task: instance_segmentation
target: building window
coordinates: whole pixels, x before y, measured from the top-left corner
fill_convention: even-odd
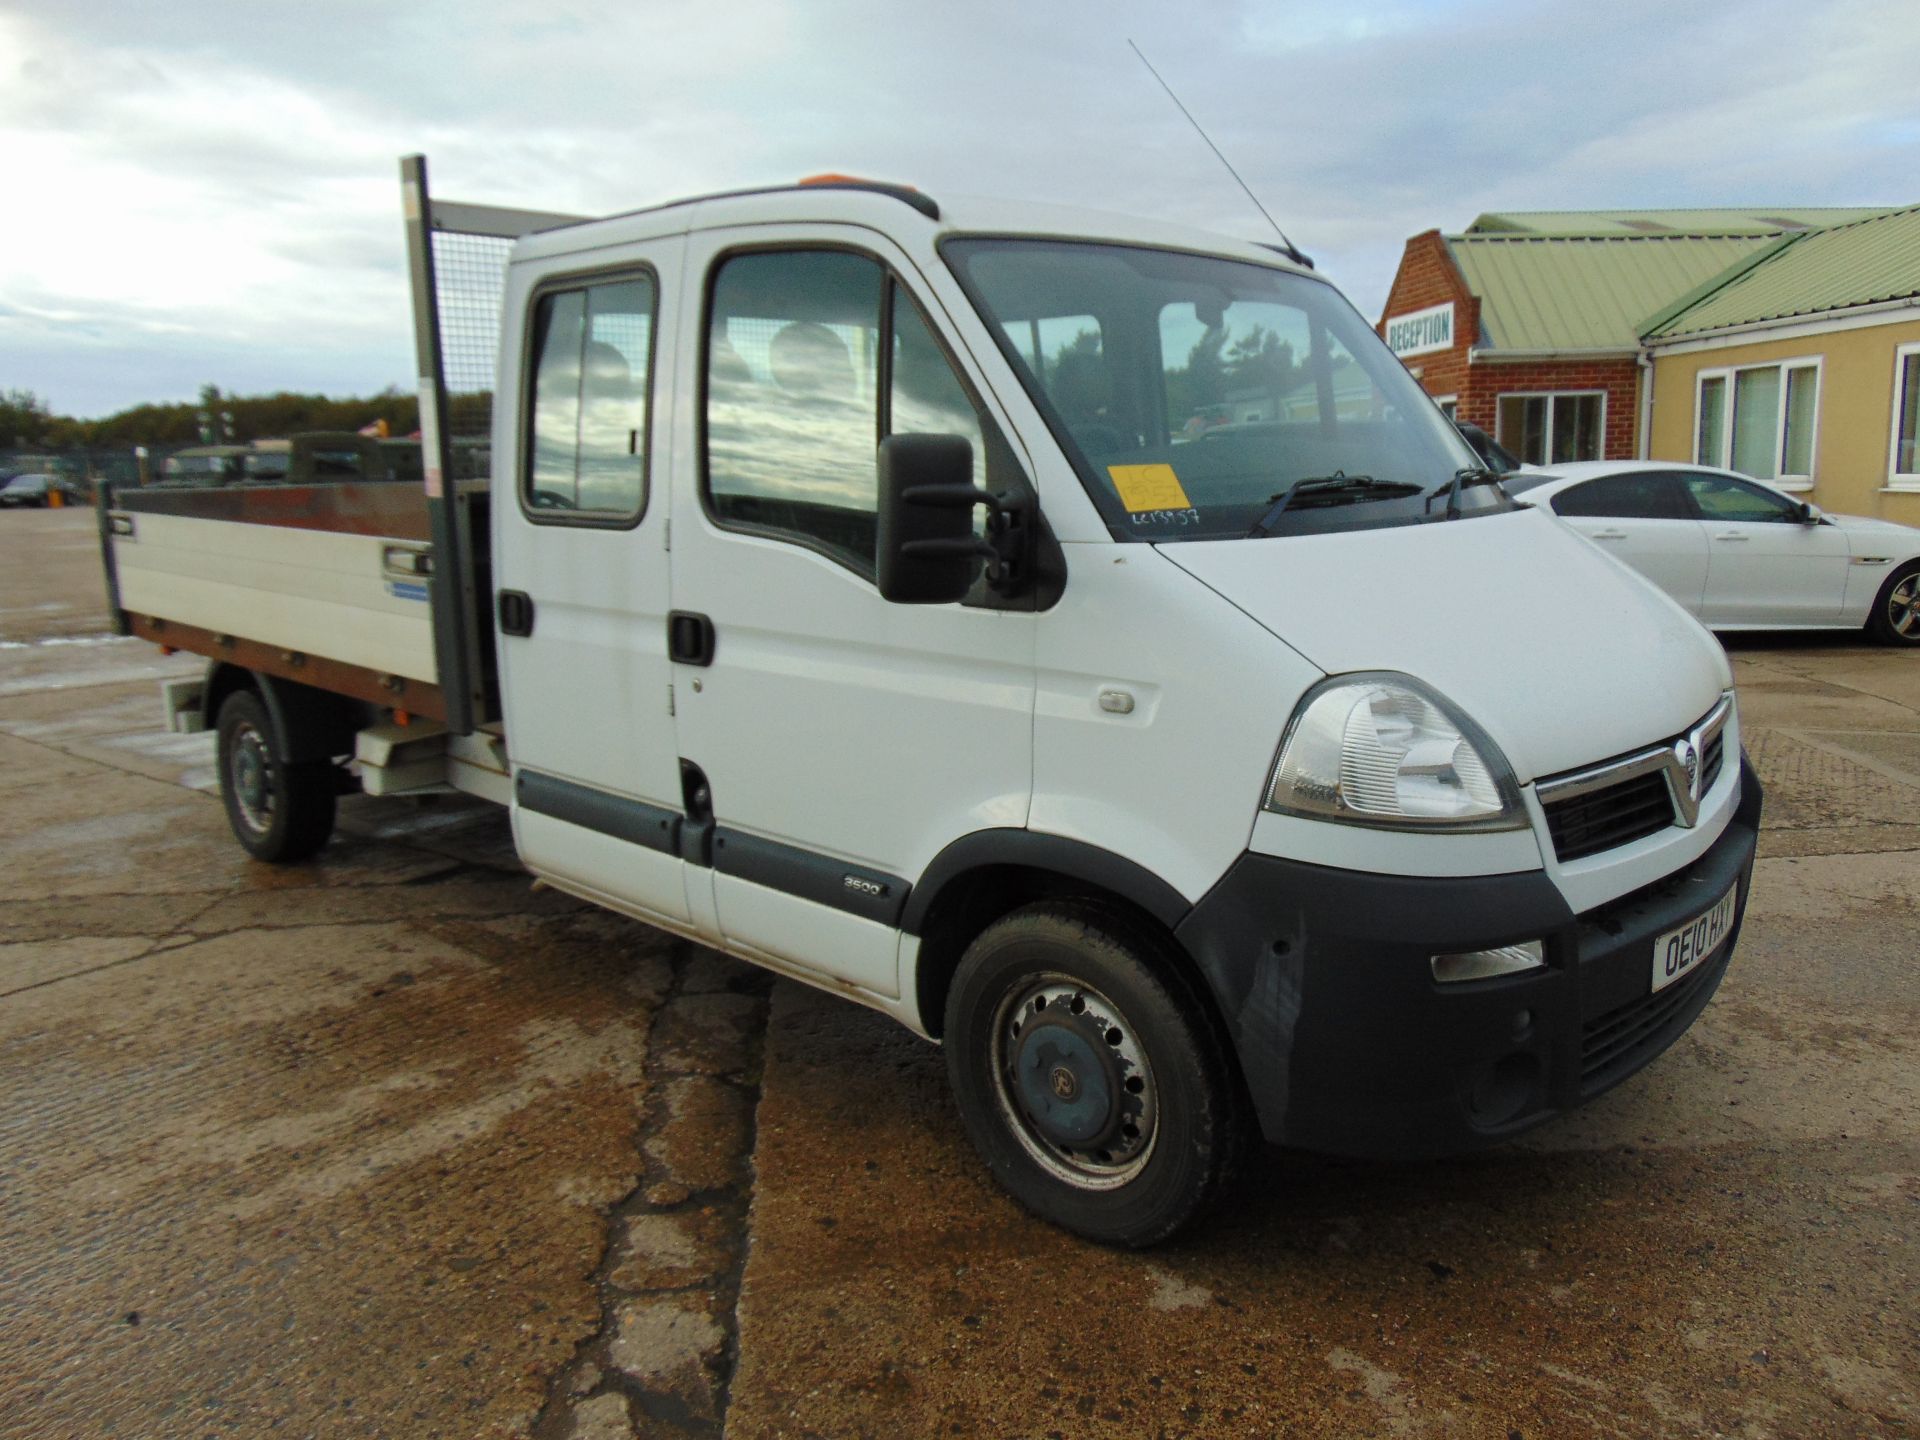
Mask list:
[[[1603,458],[1606,398],[1604,392],[1508,393],[1498,396],[1496,419],[1496,440],[1524,463],[1542,465]]]
[[[1435,401],[1442,413],[1449,422],[1456,422],[1458,418],[1458,407],[1457,396],[1449,395],[1435,397]]]
[[[1810,489],[1813,480],[1820,368],[1818,359],[1808,358],[1765,365],[1703,371],[1698,375],[1694,454],[1696,463],[1730,468],[1757,479],[1773,481],[1788,489]]]
[[[1920,489],[1920,343],[1899,346],[1895,353],[1889,486],[1893,488]]]

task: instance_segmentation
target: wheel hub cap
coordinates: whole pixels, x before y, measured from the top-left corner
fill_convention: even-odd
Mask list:
[[[1084,984],[1058,973],[1035,977],[1028,985],[1007,995],[997,1011],[994,1065],[1000,1103],[1018,1139],[1034,1160],[1058,1178],[1077,1187],[1098,1190],[1124,1185],[1143,1168],[1154,1147],[1159,1105],[1150,1066],[1131,1025],[1110,1000]]]
[[[265,742],[258,732],[248,727],[236,735],[230,763],[232,787],[242,821],[251,831],[264,832],[270,824],[271,794],[271,771]]]
[[[1107,1048],[1070,1019],[1064,1022],[1045,1020],[1027,1026],[1015,1045],[1014,1068],[1017,1095],[1022,1107],[1037,1129],[1056,1143],[1078,1147],[1095,1145],[1115,1128],[1120,1080],[1105,1052]]]

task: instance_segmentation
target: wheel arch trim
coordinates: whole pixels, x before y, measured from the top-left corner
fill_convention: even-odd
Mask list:
[[[1132,860],[1084,841],[1027,829],[1003,828],[972,832],[951,842],[933,858],[909,893],[899,921],[900,930],[919,937],[929,912],[948,887],[975,871],[1006,867],[1046,872],[1081,881],[1132,901],[1171,931],[1191,911],[1192,903],[1161,877]]]
[[[220,709],[230,695],[245,689],[258,695],[267,711],[277,754],[288,763],[329,760],[352,751],[355,732],[364,724],[363,705],[338,694],[252,670],[228,661],[214,660],[209,667],[202,700],[203,720],[207,729],[217,729]]]

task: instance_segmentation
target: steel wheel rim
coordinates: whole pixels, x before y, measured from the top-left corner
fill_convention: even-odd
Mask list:
[[[1892,629],[1902,637],[1911,637],[1920,631],[1920,574],[1908,576],[1896,585],[1888,597],[1887,616]]]
[[[252,725],[242,725],[235,730],[228,765],[229,789],[234,798],[236,811],[247,829],[256,834],[265,834],[272,824],[272,788],[273,774],[270,753],[263,736]]]
[[[1054,972],[1029,978],[1007,992],[993,1014],[990,1065],[997,1106],[1008,1127],[1032,1160],[1055,1178],[1078,1189],[1104,1191],[1126,1185],[1145,1168],[1157,1144],[1158,1098],[1152,1069],[1135,1028],[1120,1009],[1099,991],[1066,974]],[[1022,1039],[1054,1006],[1060,1006],[1076,1033],[1098,1036],[1104,1045],[1102,1072],[1119,1078],[1112,1132],[1081,1144],[1063,1143],[1029,1108],[1015,1064],[1034,1055],[1031,1045],[1023,1049]]]

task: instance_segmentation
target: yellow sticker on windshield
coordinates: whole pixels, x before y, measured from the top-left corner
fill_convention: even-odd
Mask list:
[[[1164,463],[1139,465],[1109,465],[1107,469],[1123,505],[1131,513],[1192,508],[1191,504],[1172,466]]]

